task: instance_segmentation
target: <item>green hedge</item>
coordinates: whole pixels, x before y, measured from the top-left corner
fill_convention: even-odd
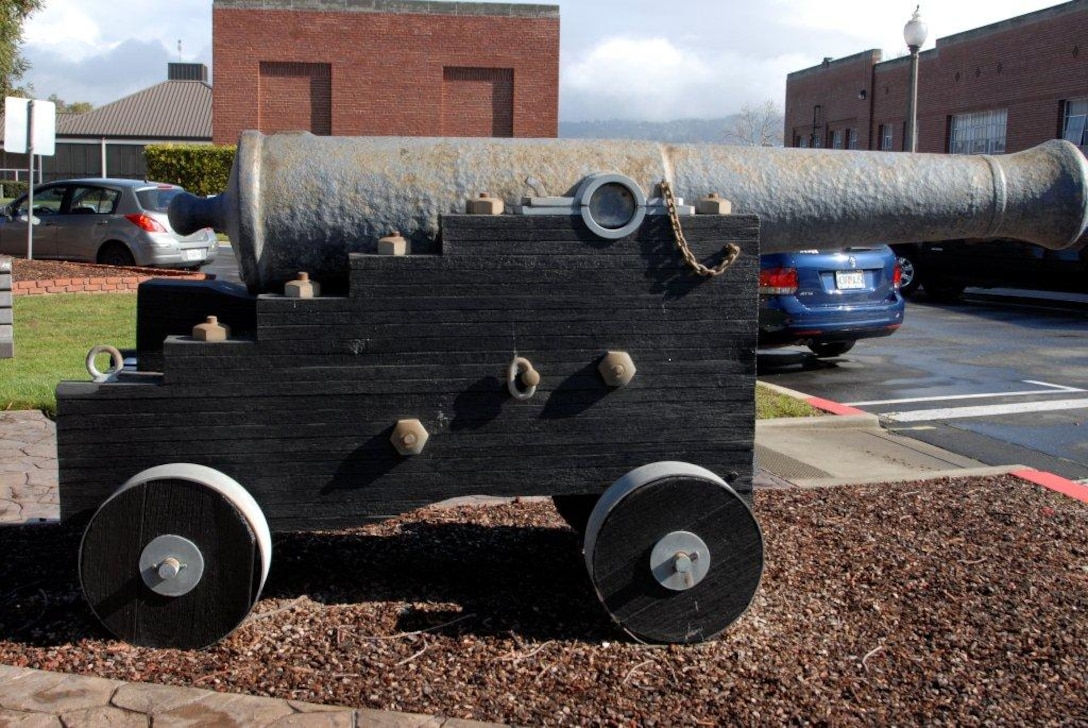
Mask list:
[[[5,198],[15,198],[25,193],[28,188],[28,183],[24,181],[6,180],[0,180],[0,187],[2,187],[2,193],[0,197]]]
[[[148,179],[180,185],[194,194],[203,196],[221,193],[226,189],[236,150],[235,146],[222,146],[187,144],[156,144],[145,147]]]

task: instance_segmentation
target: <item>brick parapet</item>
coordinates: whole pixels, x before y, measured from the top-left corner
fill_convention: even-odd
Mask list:
[[[42,295],[62,293],[111,293],[136,292],[140,283],[159,276],[151,275],[135,275],[116,277],[93,277],[39,280],[14,281],[12,287],[12,295]],[[171,278],[185,280],[205,280],[207,276],[201,273],[170,275]]]

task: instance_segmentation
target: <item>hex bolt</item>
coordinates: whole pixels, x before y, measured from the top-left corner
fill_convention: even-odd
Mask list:
[[[320,284],[310,280],[309,273],[304,271],[298,273],[296,280],[287,282],[284,287],[284,293],[285,297],[309,299],[320,296]]]
[[[677,573],[682,574],[686,586],[690,587],[694,585],[693,574],[692,574],[694,555],[690,555],[685,552],[678,552],[674,557],[674,568]]]
[[[732,201],[722,198],[718,192],[712,192],[706,196],[697,199],[695,203],[696,214],[727,215],[732,214]]]
[[[631,382],[637,370],[629,354],[623,351],[609,351],[602,359],[598,367],[599,372],[607,385],[611,387],[623,387]]]
[[[192,332],[192,339],[205,342],[220,342],[229,339],[230,335],[230,327],[219,323],[216,316],[208,316],[204,322],[193,327]]]
[[[392,256],[403,256],[408,254],[408,245],[407,241],[399,232],[394,230],[386,236],[379,239],[377,251],[379,255]]]
[[[159,564],[157,570],[160,579],[164,580],[168,580],[176,578],[184,566],[176,557],[168,557]]]
[[[501,215],[504,211],[504,200],[492,197],[487,192],[480,192],[477,198],[470,198],[466,199],[466,213],[476,215]]]
[[[429,434],[419,419],[403,419],[396,422],[390,440],[395,449],[403,456],[417,455],[422,452],[429,438]]]

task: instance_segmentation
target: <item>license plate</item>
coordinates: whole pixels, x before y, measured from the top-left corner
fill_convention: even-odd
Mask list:
[[[188,249],[183,251],[183,259],[186,261],[195,261],[202,260],[206,257],[207,251],[203,247],[198,249]]]
[[[836,285],[838,289],[861,289],[865,288],[865,277],[863,271],[836,271]]]

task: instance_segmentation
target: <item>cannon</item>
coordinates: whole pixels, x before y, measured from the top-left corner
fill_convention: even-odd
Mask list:
[[[686,644],[715,637],[745,612],[757,591],[763,568],[763,540],[752,506],[758,255],[763,250],[998,233],[1057,247],[1074,244],[1086,227],[1086,168],[1079,150],[1062,141],[999,158],[541,140],[353,139],[245,133],[227,191],[214,200],[179,199],[170,214],[177,230],[210,225],[230,232],[246,287],[217,282],[151,281],[140,286],[135,367],[88,365],[95,381],[59,384],[57,426],[62,519],[86,519],[79,559],[80,583],[95,615],[116,636],[136,644],[188,648],[211,644],[237,627],[255,603],[271,565],[271,533],[356,526],[460,495],[548,496],[583,540],[583,558],[595,593],[614,622],[639,641]]]

